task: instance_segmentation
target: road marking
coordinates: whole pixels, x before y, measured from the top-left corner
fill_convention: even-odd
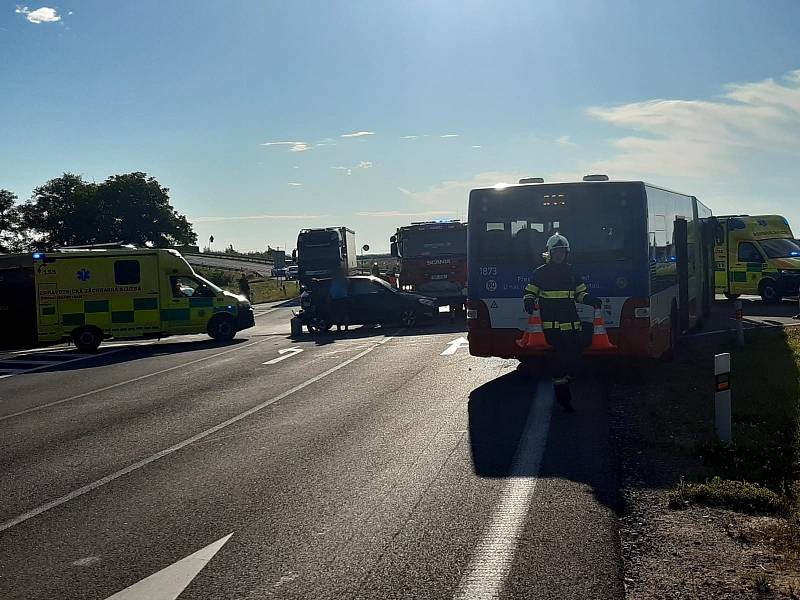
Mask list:
[[[455,596],[457,600],[498,599],[510,570],[529,509],[529,505],[538,481],[538,475],[547,439],[553,403],[553,390],[549,382],[540,382],[520,443],[512,463],[510,477],[501,492],[499,504],[494,511],[489,525],[475,549],[467,569],[461,579]]]
[[[356,355],[288,390],[210,428],[113,473],[5,522],[0,523],[0,533],[52,509],[90,492],[198,441],[230,426],[295,393],[307,387],[345,367],[371,352],[393,338],[389,336]],[[404,330],[400,329],[398,334]],[[152,374],[145,377],[156,375]]]
[[[0,422],[19,416],[38,411],[109,390],[149,378],[210,359],[265,342],[270,341],[268,338],[250,343],[239,345],[231,349],[184,363],[165,369],[120,382],[73,396],[26,409],[21,411],[0,417]],[[123,350],[115,350],[106,353],[106,355],[112,352],[118,352]],[[65,364],[72,361],[66,361],[59,364]],[[31,370],[37,370],[43,367],[41,367]]]
[[[5,368],[0,364],[0,371],[6,373],[9,371],[16,371],[3,375],[0,379],[14,376],[23,373],[29,373],[46,369],[58,365],[63,365],[85,360],[107,356],[122,351],[122,349],[114,349],[100,352],[96,354],[80,354],[66,360],[57,359],[49,361],[27,360],[19,357],[25,355],[19,354],[13,359],[8,359],[0,360],[0,363],[4,363],[12,364],[15,362],[26,364],[39,364],[36,367],[24,369],[12,369]],[[0,417],[1,421],[8,417]]]
[[[125,589],[110,596],[105,600],[176,600],[185,589],[231,537],[233,532],[217,541],[155,573]]]
[[[276,358],[261,364],[266,365],[270,365],[275,364],[291,357],[304,351],[303,349],[294,347],[277,350],[280,356]]]
[[[443,356],[452,355],[456,353],[460,348],[468,345],[468,341],[465,337],[460,337],[448,343],[448,347],[440,354]]]

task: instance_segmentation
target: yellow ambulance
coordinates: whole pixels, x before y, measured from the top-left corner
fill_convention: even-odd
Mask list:
[[[9,330],[17,323],[25,323],[24,309],[35,302],[36,339],[40,344],[71,340],[80,350],[95,350],[105,338],[155,338],[178,334],[207,333],[216,340],[229,340],[239,331],[254,326],[254,317],[251,305],[245,298],[221,289],[198,275],[177,251],[168,249],[142,249],[111,248],[34,253],[26,257],[0,257],[0,308],[4,307]],[[3,269],[3,262],[16,268]]]
[[[737,215],[715,217],[715,292],[724,294],[729,298],[736,298],[743,294],[760,295],[765,302],[777,302],[786,296],[796,296],[800,287],[800,249],[786,219],[779,215]]]

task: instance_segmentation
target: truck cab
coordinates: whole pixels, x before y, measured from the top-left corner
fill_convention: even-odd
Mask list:
[[[779,302],[784,296],[796,296],[800,287],[800,250],[786,218],[779,215],[734,215],[716,217],[714,259],[715,290],[729,298],[736,298],[743,294],[761,296],[764,302],[772,303]]]

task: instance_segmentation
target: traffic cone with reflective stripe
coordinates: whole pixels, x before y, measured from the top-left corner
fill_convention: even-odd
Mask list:
[[[547,342],[544,333],[538,304],[536,304],[532,313],[529,317],[526,330],[521,339],[516,340],[517,345],[522,348],[546,350],[552,348]]]
[[[606,330],[601,309],[595,307],[595,312],[593,322],[593,333],[591,345],[587,349],[588,352],[604,352],[616,350],[618,348],[611,343]]]

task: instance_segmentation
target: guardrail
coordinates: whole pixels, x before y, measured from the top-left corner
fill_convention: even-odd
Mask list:
[[[264,258],[248,257],[238,255],[209,253],[185,253],[182,255],[186,257],[209,258],[216,258],[234,261],[237,262],[250,262],[269,265],[273,265],[273,261]]]

